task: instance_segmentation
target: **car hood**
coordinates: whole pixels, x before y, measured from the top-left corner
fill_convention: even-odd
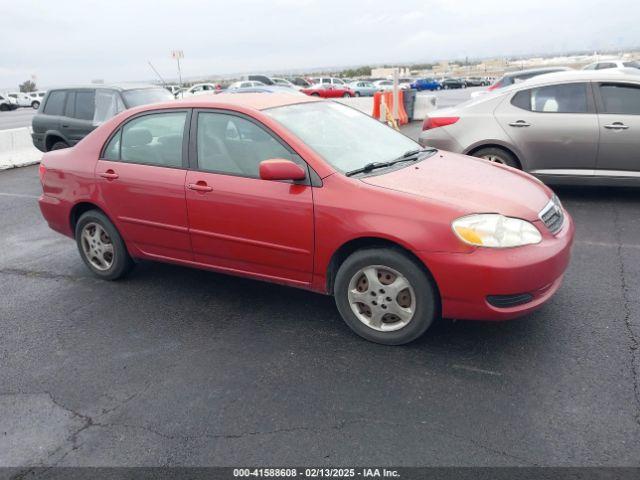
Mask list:
[[[515,169],[472,157],[448,152],[439,152],[427,159],[392,172],[363,178],[362,181],[370,185],[418,196],[449,204],[458,210],[461,214],[482,213],[498,213],[508,216],[526,219],[530,221],[538,220],[538,214],[551,198],[552,192],[539,181],[530,175]]]

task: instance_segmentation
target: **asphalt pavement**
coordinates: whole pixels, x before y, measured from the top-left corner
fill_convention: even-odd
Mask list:
[[[521,319],[502,323],[441,320],[420,340],[404,347],[387,347],[370,343],[354,335],[339,317],[331,297],[265,283],[169,265],[143,262],[124,281],[106,282],[94,278],[83,265],[73,241],[50,230],[39,213],[36,199],[40,192],[36,166],[0,172],[0,460],[0,466],[279,465],[632,466],[640,465],[640,191],[636,189],[558,188],[557,192],[578,226],[572,261],[561,289],[544,308]]]
[[[29,107],[25,107],[14,110],[0,112],[0,130],[24,127],[30,127],[32,119],[37,110]]]

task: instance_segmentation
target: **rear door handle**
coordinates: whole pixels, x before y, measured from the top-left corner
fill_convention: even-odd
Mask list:
[[[517,120],[519,121],[509,123],[510,126],[515,127],[526,127],[530,126],[530,124],[522,120]]]
[[[630,127],[626,125],[621,122],[615,122],[610,124],[604,125],[604,128],[614,130],[625,130],[629,128]]]
[[[204,192],[211,192],[213,189],[213,187],[209,186],[204,182],[200,181],[194,184],[193,183],[187,184],[187,188],[195,191]]]
[[[116,179],[120,176],[118,174],[113,171],[113,170],[110,169],[104,172],[100,173],[99,172],[99,176],[106,179],[111,180]]]

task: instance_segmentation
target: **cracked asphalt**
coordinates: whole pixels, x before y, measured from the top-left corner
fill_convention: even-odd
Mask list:
[[[0,172],[0,466],[214,466],[281,465],[630,466],[640,466],[640,189],[561,188],[556,191],[576,221],[577,235],[572,262],[559,293],[541,310],[517,321],[494,323],[442,320],[419,341],[403,347],[383,347],[357,338],[340,319],[331,298],[274,285],[168,265],[142,262],[126,280],[110,283],[94,279],[82,264],[73,241],[48,230],[35,201],[40,192],[36,166]]]

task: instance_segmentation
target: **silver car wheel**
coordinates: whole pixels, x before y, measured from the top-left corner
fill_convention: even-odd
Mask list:
[[[506,165],[506,163],[504,159],[496,155],[485,155],[480,158],[482,158],[488,160],[488,161],[501,164]]]
[[[389,267],[380,265],[372,265],[361,269],[350,279],[348,290],[348,298],[351,309],[358,320],[370,328],[379,331],[386,332],[395,331],[405,327],[413,319],[416,308],[416,298],[414,290],[407,278],[397,271]]]
[[[101,271],[107,270],[113,265],[114,257],[114,247],[108,234],[102,226],[95,222],[91,222],[84,226],[81,235],[81,244],[85,256],[92,266]]]

